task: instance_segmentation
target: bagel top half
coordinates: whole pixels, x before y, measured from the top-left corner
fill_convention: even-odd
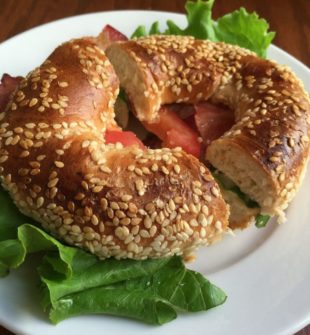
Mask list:
[[[284,210],[300,185],[309,155],[310,107],[309,97],[302,84],[287,67],[281,66],[272,61],[259,58],[252,52],[229,44],[198,40],[191,37],[155,35],[123,42],[119,42],[111,45],[106,52],[113,65],[137,117],[142,121],[151,123],[156,122],[161,105],[175,103],[184,103],[193,104],[208,100],[214,103],[221,103],[229,107],[234,113],[235,123],[232,128],[208,147],[205,157],[215,167],[231,179],[242,191],[259,204],[262,213],[279,216],[282,220]],[[243,209],[234,205],[234,198],[229,199],[235,227],[246,225],[253,215],[239,217]]]
[[[119,82],[110,62],[94,40],[85,38],[67,42],[57,48],[42,65],[29,73],[12,93],[9,103],[0,113],[0,177],[2,186],[7,189],[18,208],[25,214],[40,222],[44,228],[69,244],[84,248],[102,258],[108,257],[142,259],[187,254],[200,245],[206,245],[220,238],[227,229],[229,210],[222,198],[217,185],[207,169],[196,159],[179,149],[141,150],[136,146],[123,147],[121,143],[110,144],[105,142],[104,134],[107,129],[116,129],[114,118],[114,103],[119,91]]]

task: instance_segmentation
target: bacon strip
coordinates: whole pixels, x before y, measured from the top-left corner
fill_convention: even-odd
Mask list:
[[[98,41],[98,43],[103,50],[104,50],[112,43],[118,41],[125,41],[129,39],[123,34],[119,31],[113,27],[109,25],[106,25],[103,29],[101,33],[99,35],[97,39]]]
[[[3,74],[0,84],[0,113],[3,112],[6,106],[9,101],[11,93],[15,90],[19,83],[22,79],[22,77],[13,77],[8,74]]]
[[[203,143],[207,146],[213,141],[221,136],[232,127],[235,122],[234,118],[234,114],[231,110],[224,106],[219,106],[211,104],[207,102],[203,102],[195,105],[195,111],[196,109],[195,118],[195,122],[198,130],[203,140]]]

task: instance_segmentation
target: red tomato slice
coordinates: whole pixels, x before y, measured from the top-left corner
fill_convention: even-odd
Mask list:
[[[11,93],[15,90],[19,83],[22,79],[22,77],[11,77],[11,76],[7,74],[3,74],[0,84],[0,113],[3,112],[3,111],[7,104],[9,100]]]
[[[113,27],[109,25],[106,25],[103,29],[101,33],[99,34],[98,38],[100,45],[103,49],[106,49],[112,42],[121,41],[125,41],[129,39],[123,34],[119,31]]]
[[[207,146],[213,141],[221,136],[232,127],[235,122],[234,118],[234,114],[231,110],[226,107],[216,106],[206,102],[195,105],[196,112],[195,115],[195,121],[199,132],[203,140],[205,145]]]
[[[136,136],[133,132],[129,131],[108,130],[107,130],[105,134],[105,139],[107,144],[111,144],[110,143],[114,144],[118,142],[122,143],[124,147],[127,147],[132,145],[136,145],[140,147],[141,149],[145,149],[145,147],[143,143]]]
[[[168,106],[162,106],[159,112],[160,117],[158,122],[152,123],[143,122],[145,128],[160,138],[163,142],[163,146],[166,147],[173,148],[179,146],[185,151],[199,158],[201,151],[201,145],[198,141],[199,134],[184,122],[173,109]]]

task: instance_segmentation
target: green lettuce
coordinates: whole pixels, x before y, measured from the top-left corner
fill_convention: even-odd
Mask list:
[[[141,261],[108,259],[102,260],[80,249],[64,245],[53,237],[42,230],[33,222],[19,212],[6,192],[0,189],[0,277],[8,274],[10,269],[21,266],[27,255],[40,252],[42,259],[38,269],[43,307],[47,312],[51,321],[57,323],[72,316],[87,314],[107,314],[132,318],[141,321],[152,324],[162,324],[176,319],[178,311],[196,312],[210,309],[225,302],[226,296],[222,290],[211,283],[199,273],[186,269],[180,257],[174,257]]]
[[[223,173],[215,168],[211,167],[210,170],[211,171],[213,176],[220,186],[224,189],[232,192],[236,194],[245,204],[248,208],[259,208],[259,205],[256,201],[252,200],[249,196],[242,192],[240,188],[230,179]],[[270,216],[268,215],[258,214],[255,219],[255,226],[258,228],[262,228],[266,226],[270,218]]]
[[[227,299],[222,290],[211,284],[208,280],[198,273],[186,269],[179,256],[172,258],[139,262],[135,261],[119,261],[115,260],[99,261],[86,270],[87,274],[78,271],[70,278],[61,281],[60,285],[53,279],[48,279],[42,276],[43,281],[46,285],[45,294],[49,294],[50,298],[46,301],[51,321],[55,323],[72,316],[93,313],[103,313],[133,318],[142,321],[153,324],[161,324],[171,321],[177,317],[177,311],[184,311],[191,312],[202,311],[220,305]],[[89,278],[89,270],[91,271],[91,282]],[[79,288],[80,284],[84,286]]]
[[[270,218],[270,216],[268,215],[264,215],[260,214],[256,216],[256,220],[255,225],[257,228],[262,228],[266,226]]]
[[[238,195],[238,196],[245,204],[248,208],[255,208],[259,207],[259,204],[244,193],[243,193],[237,185],[223,173],[218,170],[214,169],[213,168],[212,174],[213,176],[222,188],[229,191],[233,192]]]
[[[167,28],[161,33],[158,27],[158,22],[154,22],[148,33],[145,26],[139,26],[131,37],[138,37],[155,34],[190,35],[200,39],[206,39],[217,42],[221,41],[243,47],[253,51],[258,55],[262,57],[266,57],[266,53],[269,46],[275,35],[275,32],[268,32],[269,28],[267,21],[261,18],[255,13],[248,13],[243,7],[231,13],[225,15],[215,20],[212,19],[212,8],[215,0],[209,0],[207,1],[199,0],[195,2],[191,1],[187,1],[185,6],[187,22],[187,26],[183,29],[170,20],[167,21]]]

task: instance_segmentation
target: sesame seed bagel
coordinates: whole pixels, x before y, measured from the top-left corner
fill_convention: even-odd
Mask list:
[[[269,60],[261,59],[252,52],[229,44],[198,40],[191,37],[177,36],[151,36],[113,44],[106,51],[127,94],[136,115],[141,121],[156,122],[161,104],[182,103],[194,104],[205,100],[224,104],[234,111],[235,123],[231,130],[210,144],[206,152],[206,158],[212,165],[226,174],[246,194],[259,203],[262,213],[283,216],[283,212],[294,195],[301,182],[309,155],[310,103],[302,84],[289,69]],[[241,215],[234,215],[232,226],[245,227],[254,217],[245,213],[246,207],[235,206]]]
[[[111,144],[105,143],[104,132],[108,129],[118,129],[114,119],[114,104],[119,91],[119,82],[110,62],[93,39],[77,39],[59,46],[40,67],[29,73],[14,92],[5,110],[0,111],[0,175],[2,186],[7,189],[18,208],[25,214],[40,222],[44,229],[69,244],[83,248],[103,258],[108,257],[142,259],[187,254],[200,245],[207,245],[219,239],[227,229],[228,209],[220,194],[219,189],[209,172],[198,160],[179,149],[143,150],[135,146],[123,147],[121,143]]]

